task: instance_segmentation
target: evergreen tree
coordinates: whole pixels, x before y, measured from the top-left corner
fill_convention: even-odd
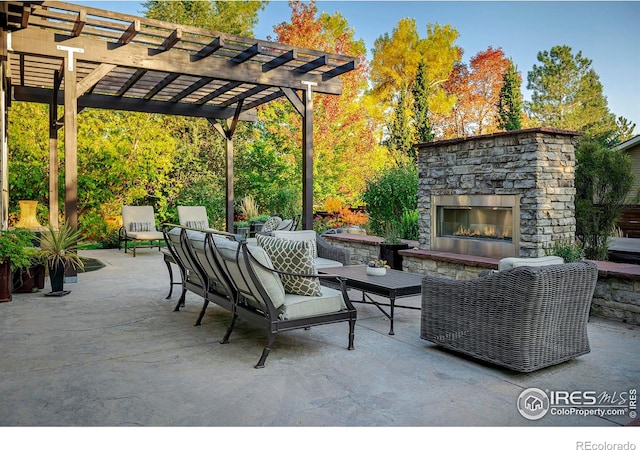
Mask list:
[[[434,138],[433,128],[430,122],[428,101],[429,99],[429,88],[427,76],[427,66],[425,62],[421,61],[418,66],[417,76],[413,86],[412,91],[414,102],[414,106],[413,111],[415,124],[416,136],[418,142],[431,142]]]
[[[521,129],[521,122],[523,105],[522,101],[521,86],[521,78],[512,60],[510,60],[508,68],[503,77],[503,85],[500,91],[499,98],[497,105],[499,118],[498,121],[498,127],[502,130],[516,130]]]
[[[532,90],[531,102],[527,102],[527,108],[533,121],[540,126],[581,131],[592,137],[600,137],[616,131],[615,116],[609,112],[606,98],[603,94],[603,87],[596,72],[591,68],[592,61],[578,52],[574,57],[569,46],[554,46],[550,51],[538,52],[537,59],[543,64],[534,66],[528,74],[528,89]]]
[[[413,158],[415,157],[415,149],[413,146],[413,132],[410,121],[411,112],[408,105],[408,98],[406,84],[400,91],[394,112],[391,124],[389,126],[389,136],[387,141],[387,145],[390,150],[395,150],[404,153]]]

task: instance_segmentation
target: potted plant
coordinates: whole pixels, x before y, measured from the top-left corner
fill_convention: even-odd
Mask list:
[[[380,249],[379,260],[386,260],[391,269],[402,270],[403,257],[399,253],[400,250],[404,250],[409,248],[408,244],[402,242],[400,235],[399,228],[396,224],[386,223],[384,241],[380,243]]]
[[[249,222],[250,232],[250,236],[253,237],[257,233],[261,232],[265,222],[269,219],[270,215],[259,215],[250,218],[248,222]]]
[[[13,270],[13,292],[18,293],[26,293],[35,292],[44,288],[45,283],[46,263],[46,257],[39,247],[26,247],[29,260],[29,265],[25,268]]]
[[[375,259],[368,262],[366,269],[366,273],[369,275],[378,276],[382,276],[386,274],[387,268],[390,268],[385,260]]]
[[[11,294],[13,283],[13,272],[17,270],[21,270],[29,267],[30,261],[28,248],[32,247],[33,232],[27,229],[21,228],[16,228],[9,230],[0,230],[0,302],[8,302],[12,300]]]
[[[236,221],[238,222],[234,222],[234,225],[235,233],[241,236],[245,239],[249,237],[250,229],[249,222],[247,221]]]
[[[43,232],[40,239],[41,249],[47,262],[52,290],[47,296],[60,296],[68,294],[70,291],[63,290],[64,280],[64,274],[67,267],[71,267],[83,269],[84,265],[77,252],[77,246],[81,235],[80,231],[74,229],[67,223],[56,230],[51,225],[47,231]]]

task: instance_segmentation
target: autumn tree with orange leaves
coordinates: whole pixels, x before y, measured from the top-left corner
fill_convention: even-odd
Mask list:
[[[364,41],[354,39],[355,32],[341,14],[318,13],[315,2],[306,3],[291,1],[292,14],[290,22],[284,22],[274,27],[277,41],[285,44],[356,57],[356,69],[340,77],[344,86],[340,96],[317,94],[313,95],[314,147],[314,203],[320,205],[329,197],[337,197],[346,204],[357,205],[366,179],[385,164],[386,155],[382,148],[376,144],[373,124],[359,100],[366,88],[369,72]],[[301,118],[287,100],[283,99],[264,106],[258,116],[266,124],[265,133],[277,139],[281,151],[287,153],[290,160],[301,168],[302,147]]]
[[[469,67],[463,63],[457,63],[449,79],[445,84],[444,88],[449,95],[455,96],[456,102],[449,114],[439,116],[435,121],[442,138],[454,138],[491,133],[499,130],[499,118],[497,106],[503,82],[503,77],[509,66],[509,61],[505,56],[502,50],[490,47],[486,50],[480,52],[470,59]]]

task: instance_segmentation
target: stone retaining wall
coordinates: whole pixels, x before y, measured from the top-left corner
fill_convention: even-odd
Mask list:
[[[596,262],[599,268],[599,276],[591,308],[592,315],[629,323],[640,325],[640,266],[632,264],[622,264],[607,262]],[[498,269],[498,259],[434,252],[418,248],[418,243],[414,241],[404,241],[415,247],[411,250],[403,251],[403,269],[413,273],[427,274],[455,279],[468,279],[477,278],[480,272],[487,269]],[[373,236],[341,234],[324,236],[333,245],[350,249],[352,255],[351,264],[365,264],[368,260],[377,258],[379,254],[379,244],[383,239]]]

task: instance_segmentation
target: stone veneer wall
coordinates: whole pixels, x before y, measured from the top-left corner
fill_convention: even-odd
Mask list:
[[[497,194],[520,195],[520,257],[537,257],[545,255],[545,248],[553,247],[553,240],[569,239],[573,241],[575,237],[574,139],[579,134],[568,131],[539,128],[421,144],[417,145],[419,178],[418,197],[419,221],[419,240],[421,248],[430,249],[431,227],[431,195],[492,195]]]
[[[592,315],[629,323],[640,326],[640,266],[595,261],[599,266],[599,276],[592,303],[591,310]],[[432,252],[420,249],[403,251],[403,270],[414,273],[427,274],[455,279],[470,279],[477,278],[481,271],[488,269],[498,269],[498,259],[475,257],[469,257],[439,252]],[[365,264],[368,260],[377,258],[379,253],[379,244],[382,240],[380,237],[342,234],[325,236],[328,242],[336,246],[351,249],[351,264]]]

